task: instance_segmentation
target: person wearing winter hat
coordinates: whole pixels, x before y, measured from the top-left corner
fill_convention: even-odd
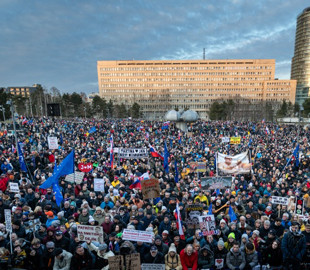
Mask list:
[[[59,230],[55,232],[55,238],[54,243],[55,241],[55,247],[57,248],[61,248],[69,251],[70,242],[69,238],[65,237],[62,232],[62,231]]]
[[[165,263],[165,259],[162,253],[158,251],[157,247],[156,246],[152,246],[149,253],[145,255],[144,263],[160,264],[164,264]]]
[[[96,246],[90,241],[86,241],[88,247],[90,251],[95,251],[96,253],[96,260],[95,264],[93,268],[98,269],[106,269],[108,265],[108,258],[111,257],[115,256],[113,252],[110,250],[108,250],[108,248],[107,244],[104,243],[99,245],[100,246]]]
[[[227,242],[225,242],[224,246],[228,252],[231,248],[232,248],[235,241],[235,234],[233,233],[231,233],[228,235]]]
[[[161,236],[157,235],[155,238],[154,246],[156,246],[159,252],[163,254],[164,256],[168,253],[168,249],[169,249],[167,245],[163,243]]]
[[[241,251],[245,251],[245,247],[248,242],[249,242],[249,238],[247,234],[245,233],[244,233],[241,238],[241,242],[240,249]]]
[[[53,270],[70,269],[72,254],[61,248],[56,248],[54,251],[55,259],[54,263]]]
[[[53,221],[55,220],[59,220],[57,218],[52,211],[48,211],[44,214],[46,214],[47,218],[46,224],[47,228],[51,226]]]
[[[54,242],[50,241],[46,243],[46,252],[44,252],[42,259],[44,265],[44,269],[53,269],[54,262],[55,258],[54,249],[55,251],[55,246]]]
[[[170,246],[169,250],[167,255],[165,255],[165,264],[166,270],[174,270],[172,269],[178,270],[182,270],[182,266],[180,257],[177,253],[175,245],[172,243]]]
[[[254,247],[253,243],[247,243],[245,247],[245,254],[246,264],[245,269],[252,269],[258,265],[258,254]]]
[[[224,246],[224,242],[222,238],[220,238],[217,243],[217,246],[214,251],[215,267],[217,269],[226,269],[226,257],[228,252]]]
[[[198,261],[198,268],[201,269],[210,269],[214,264],[214,254],[211,250],[209,246],[210,245],[205,245],[204,248],[203,246],[199,252]]]

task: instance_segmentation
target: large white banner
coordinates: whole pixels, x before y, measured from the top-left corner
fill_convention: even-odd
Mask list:
[[[100,226],[81,225],[77,225],[77,229],[78,239],[81,241],[96,241],[100,243],[103,243],[103,228]]]
[[[132,148],[119,148],[118,156],[119,158],[128,159],[135,159],[148,158],[149,150],[146,148],[138,148],[136,149]]]
[[[270,197],[272,198],[272,204],[275,204],[288,205],[289,201],[289,198],[283,197],[274,196]]]
[[[217,160],[216,158],[217,166],[218,170],[224,173],[225,174],[245,174],[250,173],[251,169],[251,164],[249,161],[248,152],[243,152],[243,153],[233,156],[226,155],[221,153],[217,153]]]
[[[153,237],[154,239],[154,234],[151,232],[136,230],[124,229],[122,236],[123,241],[124,240],[133,241],[137,241],[149,243],[152,243]]]

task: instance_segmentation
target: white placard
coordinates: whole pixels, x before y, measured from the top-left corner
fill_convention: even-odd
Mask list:
[[[5,219],[6,227],[6,231],[8,232],[12,232],[11,214],[11,210],[9,209],[4,209]]]
[[[136,230],[124,229],[122,237],[123,240],[133,241],[137,241],[149,243],[152,243],[152,241],[154,234],[151,232]]]
[[[149,153],[149,149],[145,148],[135,148],[137,149],[131,148],[119,148],[118,158],[129,159],[135,159],[148,158]]]
[[[222,138],[222,143],[229,143],[230,141],[230,137],[222,137],[221,140]]]
[[[141,266],[141,270],[165,270],[165,264],[142,264]]]
[[[103,243],[103,228],[100,226],[81,225],[77,225],[77,229],[78,239],[81,241],[96,241],[100,243]]]
[[[11,183],[10,181],[9,186],[10,193],[11,192],[19,193],[20,192],[18,183]]]
[[[288,198],[284,197],[273,196],[271,197],[272,199],[272,204],[288,205],[289,201]]]
[[[119,152],[119,148],[115,147],[113,149],[113,153],[118,153]],[[107,152],[111,153],[110,152],[111,148],[112,147],[107,148]]]
[[[216,235],[218,234],[218,230],[216,229],[216,225],[214,215],[205,215],[203,216],[199,216],[199,223],[201,231],[203,236],[210,235]]]
[[[75,173],[70,174],[65,177],[65,181],[72,183],[74,183],[74,181],[78,184],[80,184],[83,180],[85,174],[84,172],[80,172],[76,171]]]
[[[48,137],[48,143],[49,149],[53,150],[54,149],[58,149],[59,145],[58,147],[58,141],[57,137]]]
[[[105,190],[105,183],[104,179],[98,178],[94,178],[94,191],[97,191],[101,192]]]

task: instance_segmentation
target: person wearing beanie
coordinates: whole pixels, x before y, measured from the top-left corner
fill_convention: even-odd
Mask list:
[[[56,249],[57,248],[61,248],[65,250],[69,251],[70,243],[70,239],[64,236],[62,232],[62,231],[59,230],[55,232],[55,237],[54,241]]]
[[[100,206],[97,206],[95,210],[96,210],[93,216],[94,220],[98,222],[99,226],[101,226],[101,225],[104,221],[104,217],[105,217],[104,213]]]
[[[224,246],[228,252],[231,248],[232,248],[235,241],[235,235],[233,232],[229,234],[228,237],[227,242],[225,242]]]
[[[155,237],[155,241],[154,244],[157,248],[159,252],[163,254],[164,256],[168,253],[169,247],[168,249],[168,245],[164,244],[162,240],[162,237],[158,235]]]
[[[214,254],[209,247],[209,245],[206,245],[200,249],[198,259],[198,268],[201,269],[210,269],[214,264]]]
[[[245,268],[246,262],[244,253],[240,251],[240,245],[236,240],[233,244],[233,246],[228,253],[226,259],[227,267],[231,270],[242,270]]]
[[[170,246],[168,253],[165,257],[165,264],[166,270],[174,270],[172,269],[178,270],[182,270],[182,266],[180,257],[177,253],[175,245],[172,243]]]
[[[246,270],[250,270],[254,268],[254,267],[258,265],[258,254],[256,250],[255,252],[255,248],[253,244],[253,243],[248,242],[245,246],[245,253],[246,265],[244,269]]]
[[[197,270],[198,268],[198,253],[196,252],[191,244],[188,244],[185,249],[183,249],[180,253],[181,262],[183,269],[187,269],[190,268],[193,270]]]
[[[57,218],[60,223],[60,225],[65,225],[67,221],[64,217],[64,211],[61,211],[57,213]]]
[[[54,270],[69,270],[71,265],[72,254],[61,248],[56,248],[54,252],[55,258],[53,269]]]
[[[217,243],[217,246],[214,251],[215,267],[217,269],[227,269],[226,264],[226,257],[228,252],[224,246],[224,242],[222,238],[220,238]]]
[[[244,233],[241,238],[241,242],[240,249],[241,251],[245,251],[246,244],[249,242],[249,238],[247,234],[245,233]]]
[[[96,253],[96,259],[94,267],[96,269],[108,269],[108,258],[111,257],[115,256],[115,255],[112,251],[108,250],[108,248],[107,244],[103,243],[104,244],[99,244],[99,246],[95,246],[91,241],[86,241],[88,248],[91,251],[95,251]]]
[[[152,246],[149,253],[145,255],[144,263],[159,264],[164,264],[165,262],[165,260],[163,254],[160,252],[158,250],[156,246]]]

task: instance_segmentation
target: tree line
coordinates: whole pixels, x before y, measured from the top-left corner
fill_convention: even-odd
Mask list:
[[[7,104],[7,101],[12,100],[16,112],[20,115],[24,115],[28,117],[36,117],[47,116],[47,104],[54,103],[60,104],[61,116],[69,118],[74,117],[85,117],[90,118],[94,117],[99,118],[128,118],[126,117],[138,118],[142,118],[142,111],[139,104],[135,103],[131,106],[126,105],[123,103],[119,104],[115,103],[111,100],[107,101],[96,94],[90,103],[88,101],[87,94],[74,92],[70,94],[68,93],[61,94],[59,90],[55,87],[51,87],[50,91],[37,84],[35,90],[30,93],[30,96],[26,97],[11,94],[6,92],[4,88],[0,88],[0,111],[0,119],[7,119],[11,116],[10,105]]]

